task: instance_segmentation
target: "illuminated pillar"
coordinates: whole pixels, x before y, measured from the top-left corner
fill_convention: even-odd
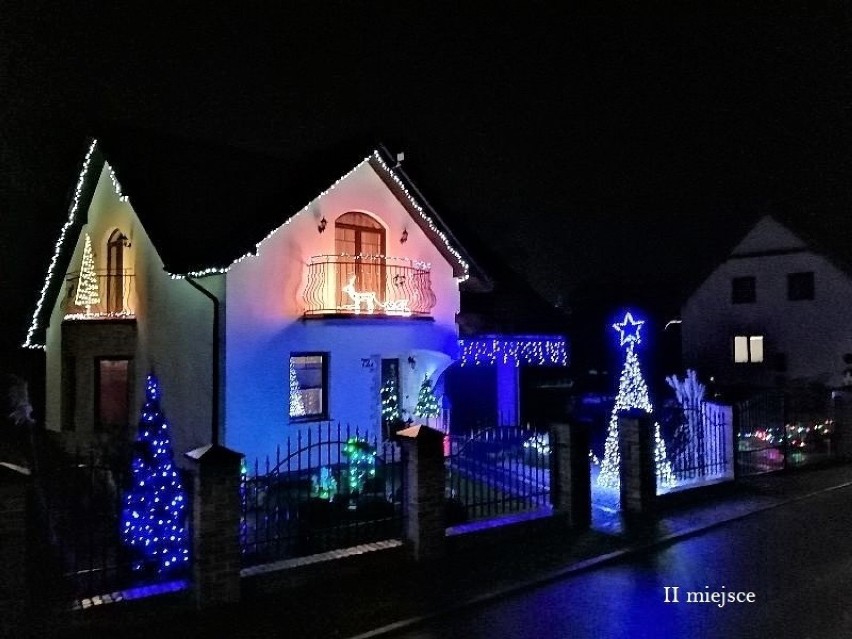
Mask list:
[[[497,393],[497,425],[502,426],[519,426],[519,367],[512,363],[498,363],[496,367]]]

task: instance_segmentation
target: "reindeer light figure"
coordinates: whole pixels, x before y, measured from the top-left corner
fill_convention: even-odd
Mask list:
[[[342,291],[350,296],[354,302],[350,305],[343,306],[344,308],[353,310],[355,314],[360,314],[362,304],[366,304],[367,313],[372,314],[377,306],[382,306],[380,302],[378,301],[374,292],[362,292],[356,291],[354,286],[355,280],[355,275],[351,275],[348,284],[342,287]]]

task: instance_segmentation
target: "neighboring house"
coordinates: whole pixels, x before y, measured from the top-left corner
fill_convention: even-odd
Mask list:
[[[844,383],[845,357],[852,352],[852,277],[843,259],[842,251],[825,249],[829,243],[812,240],[814,229],[791,230],[790,225],[765,215],[747,234],[692,294],[682,308],[682,346],[685,366],[697,369],[704,380],[712,378],[718,385],[755,388],[797,383],[819,383],[834,387]]]
[[[164,409],[172,425],[176,450],[185,450],[217,440],[251,458],[269,453],[301,429],[325,421],[341,422],[375,434],[382,428],[380,389],[394,377],[405,417],[412,417],[420,386],[427,377],[436,387],[444,370],[459,356],[459,285],[466,280],[482,290],[487,284],[449,230],[382,148],[342,166],[334,156],[306,159],[294,166],[232,150],[154,140],[150,135],[114,135],[92,142],[77,183],[67,221],[62,228],[24,346],[46,349],[46,426],[82,443],[98,437],[134,436],[147,372],[153,369],[161,380]]]

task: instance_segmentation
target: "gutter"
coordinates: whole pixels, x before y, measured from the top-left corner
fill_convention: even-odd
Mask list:
[[[220,300],[208,290],[204,288],[191,277],[186,276],[185,280],[192,286],[213,302],[213,317],[212,366],[212,399],[211,422],[211,443],[214,447],[219,445],[220,403],[220,363],[221,357],[220,330]]]

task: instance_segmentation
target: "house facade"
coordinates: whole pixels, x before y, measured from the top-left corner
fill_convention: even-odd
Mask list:
[[[190,193],[166,214],[126,185],[120,166],[110,164],[110,148],[93,142],[88,150],[66,222],[61,233],[24,346],[46,350],[46,425],[81,443],[135,433],[146,374],[153,369],[161,380],[164,410],[171,421],[176,450],[187,450],[216,440],[252,458],[270,453],[298,430],[323,422],[342,422],[367,433],[385,434],[389,426],[382,415],[381,390],[389,384],[395,389],[402,418],[425,422],[414,412],[423,382],[440,393],[443,372],[459,355],[459,284],[469,277],[469,260],[442,222],[383,150],[376,150],[305,199],[303,208],[270,207],[268,197],[253,209],[251,193],[243,194],[245,210],[231,210],[229,216],[180,216],[181,208],[194,206]],[[216,253],[211,246],[206,259],[190,261],[208,229],[198,223],[224,226]],[[251,220],[254,209],[274,220],[246,251],[238,240],[257,220]],[[441,428],[441,416],[427,419]]]
[[[852,359],[852,320],[848,311],[852,302],[852,276],[834,256],[771,216],[764,216],[689,297],[682,309],[682,346],[685,365],[723,386],[771,387],[794,383],[816,383],[834,387],[844,384],[844,373]]]

